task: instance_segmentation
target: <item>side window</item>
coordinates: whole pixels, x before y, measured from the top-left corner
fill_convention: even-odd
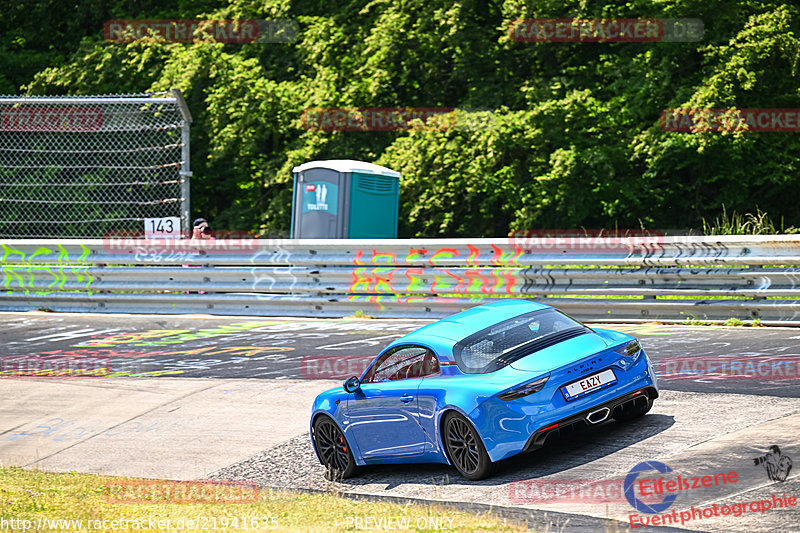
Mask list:
[[[421,377],[438,374],[440,370],[438,360],[434,354],[429,349],[419,346],[400,346],[391,350],[378,359],[365,376],[364,382],[380,382]]]

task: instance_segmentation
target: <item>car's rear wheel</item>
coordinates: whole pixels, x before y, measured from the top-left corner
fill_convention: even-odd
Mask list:
[[[332,419],[326,416],[321,416],[315,421],[313,441],[317,454],[322,464],[326,469],[326,477],[331,480],[337,480],[351,477],[355,474],[357,466],[349,444],[342,432]]]
[[[457,413],[453,412],[446,415],[443,424],[443,439],[449,459],[463,477],[472,480],[479,480],[491,474],[494,466],[477,432],[467,419]]]
[[[622,411],[619,413],[614,414],[614,419],[620,422],[625,422],[644,416],[652,407],[654,399],[648,397],[645,402],[637,402],[636,406]]]

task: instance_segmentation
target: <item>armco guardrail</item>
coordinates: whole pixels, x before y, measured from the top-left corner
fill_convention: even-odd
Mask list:
[[[585,320],[619,321],[760,319],[765,323],[800,324],[800,236],[720,236],[712,237],[547,238],[392,240],[282,240],[220,239],[208,241],[160,241],[113,238],[98,240],[17,240],[0,242],[4,283],[0,311],[31,310],[151,313],[195,313],[272,316],[314,316],[439,317],[501,297],[521,297],[545,301]]]

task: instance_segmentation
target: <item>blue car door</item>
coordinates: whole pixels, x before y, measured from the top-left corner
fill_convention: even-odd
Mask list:
[[[389,349],[377,359],[365,373],[359,389],[348,395],[346,421],[349,433],[353,435],[365,461],[378,458],[416,456],[430,448],[430,441],[419,422],[418,390],[421,384],[426,358],[432,356],[427,348],[414,345],[401,345]]]
[[[422,379],[404,379],[402,380],[363,384],[359,390],[349,396],[347,407],[347,418],[349,430],[354,437],[366,461],[376,458],[412,456],[421,454],[425,449],[427,438],[419,423],[417,391]]]

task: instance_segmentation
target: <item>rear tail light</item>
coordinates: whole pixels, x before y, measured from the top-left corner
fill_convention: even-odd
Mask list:
[[[501,400],[508,401],[516,399],[538,392],[544,387],[549,378],[549,375],[531,382],[527,383],[504,392],[498,395]]]
[[[633,366],[639,359],[643,353],[642,348],[638,340],[635,339],[614,350],[614,352],[622,356],[622,358],[615,363],[625,370]]]
[[[634,340],[627,343],[614,351],[621,355],[628,357],[632,357],[637,355],[642,349],[640,344],[638,340]]]

